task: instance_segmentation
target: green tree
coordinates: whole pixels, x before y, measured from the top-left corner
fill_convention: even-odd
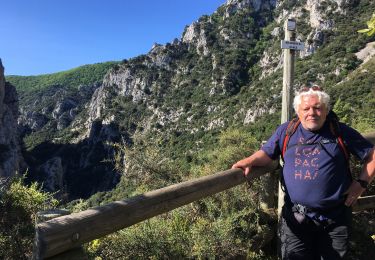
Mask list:
[[[351,107],[349,103],[346,103],[339,98],[336,102],[333,108],[333,109],[339,118],[341,122],[350,124],[350,121],[349,116],[351,111]]]
[[[358,30],[359,33],[365,33],[369,36],[371,36],[375,34],[375,12],[374,12],[371,18],[367,23],[368,28],[364,29]]]

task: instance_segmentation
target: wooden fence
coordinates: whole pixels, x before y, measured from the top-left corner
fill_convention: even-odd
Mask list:
[[[80,246],[85,243],[130,226],[152,217],[172,210],[195,201],[231,188],[247,181],[244,177],[242,170],[236,169],[232,169],[211,175],[173,185],[139,195],[135,197],[86,210],[81,212],[55,218],[37,224],[33,259],[43,259],[54,256]],[[359,198],[357,204],[354,208],[355,211],[363,210],[375,207],[375,196],[364,197]],[[277,166],[277,161],[265,167],[254,167],[249,181],[264,174],[275,170]],[[365,136],[373,143],[375,143],[375,132]]]

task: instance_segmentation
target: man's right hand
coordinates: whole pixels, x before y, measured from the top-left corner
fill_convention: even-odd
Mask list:
[[[247,177],[251,170],[251,165],[249,161],[249,158],[245,158],[245,159],[239,161],[234,164],[233,163],[232,169],[234,169],[238,168],[242,169],[245,176],[246,177]]]
[[[260,150],[253,154],[249,157],[243,159],[233,164],[232,169],[238,168],[242,169],[245,177],[249,177],[248,176],[251,170],[252,166],[264,166],[272,162],[272,160],[264,151]]]

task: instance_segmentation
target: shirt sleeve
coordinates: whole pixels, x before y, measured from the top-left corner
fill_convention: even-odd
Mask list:
[[[374,147],[374,145],[366,139],[358,132],[354,129],[342,123],[340,123],[341,133],[342,133],[342,137],[350,153],[354,155],[359,159],[362,161],[365,161]]]
[[[278,159],[281,153],[281,146],[283,141],[285,137],[286,128],[288,124],[288,122],[287,122],[278,127],[271,137],[268,140],[261,148],[261,150],[265,152],[272,160]]]

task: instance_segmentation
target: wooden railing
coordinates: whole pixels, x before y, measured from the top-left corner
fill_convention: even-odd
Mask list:
[[[59,217],[46,221],[37,224],[33,259],[43,259],[54,256],[77,247],[85,243],[130,226],[152,217],[172,210],[195,201],[231,188],[247,181],[240,169],[232,169],[211,175],[173,185],[139,195],[135,197],[86,210],[81,212]],[[355,211],[368,209],[375,207],[375,196],[359,198],[357,204],[354,208]],[[277,161],[265,167],[253,167],[249,181],[264,174],[275,170],[277,166]],[[375,144],[375,132],[364,136]]]
[[[375,144],[375,132],[370,133],[364,134],[362,135],[373,144]]]
[[[157,215],[167,212],[176,208],[236,186],[246,181],[241,170],[237,169],[233,169],[207,176],[173,185],[160,189],[145,193],[141,195],[121,201],[117,201],[103,206],[97,207],[77,213],[52,219],[48,221],[40,223],[36,226],[36,240],[37,246],[36,258],[44,258],[53,256],[85,243],[127,227]],[[275,163],[266,167],[258,167],[253,169],[252,174],[252,179],[276,168],[277,164]]]

